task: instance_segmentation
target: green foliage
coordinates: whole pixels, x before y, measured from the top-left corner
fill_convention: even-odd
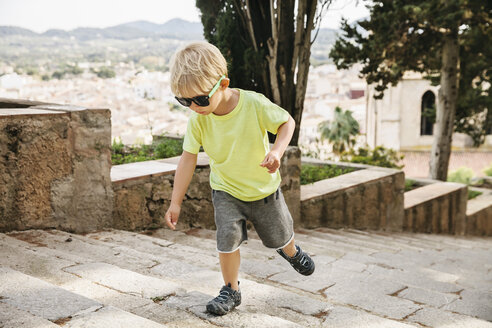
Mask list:
[[[463,166],[454,171],[450,172],[448,175],[447,181],[460,183],[468,185],[472,184],[472,179],[474,175],[474,171],[470,168],[466,167]]]
[[[492,176],[492,162],[491,164],[487,169],[486,167],[483,171],[484,174],[488,176]]]
[[[165,141],[158,143],[155,147],[154,152],[156,157],[159,158],[167,158],[177,156],[181,154],[182,150],[183,140],[167,139],[165,139]]]
[[[112,144],[112,164],[116,165],[158,159],[179,156],[182,152],[182,140],[164,139],[151,145],[125,145],[121,142],[121,138],[118,142],[115,138]]]
[[[354,145],[356,141],[355,137],[359,134],[359,124],[352,116],[352,112],[348,110],[344,111],[338,106],[335,108],[334,119],[332,122],[328,121],[321,122],[318,127],[318,128],[321,133],[321,138],[327,140],[333,144],[333,152],[338,155],[340,154]]]
[[[264,49],[255,50],[253,45],[249,39],[247,30],[243,23],[236,7],[232,1],[222,0],[217,1],[203,0],[197,0],[196,5],[202,13],[201,18],[204,29],[204,37],[211,43],[217,46],[228,62],[228,75],[231,80],[231,85],[238,88],[254,90],[268,95],[265,84],[266,81],[261,80],[262,72],[266,70],[265,53]],[[261,38],[266,37],[262,34]],[[266,29],[263,33],[267,33]]]
[[[55,71],[52,75],[52,77],[50,78],[57,79],[63,79],[64,75],[65,77],[65,72],[63,71]]]
[[[112,68],[108,67],[101,67],[96,73],[98,77],[103,78],[113,78],[116,76],[115,72]]]
[[[399,1],[374,0],[370,6],[370,18],[350,25],[344,20],[341,27],[343,32],[331,50],[330,55],[338,69],[346,69],[357,63],[362,63],[363,67],[360,72],[365,78],[368,84],[375,84],[375,98],[382,99],[384,90],[390,85],[396,85],[407,71],[421,72],[437,86],[440,82],[444,39],[449,35],[455,35],[458,40],[459,52],[459,85],[454,126],[455,131],[465,133],[473,137],[475,147],[483,143],[485,135],[492,131],[492,110],[485,110],[492,108],[491,83],[492,85],[492,30],[489,25],[492,18],[492,2],[479,0],[421,0]]]
[[[77,65],[68,65],[65,70],[66,73],[73,75],[79,75],[83,73],[83,69],[82,69]]]
[[[469,188],[468,193],[468,200],[472,199],[483,194],[482,192],[471,190]]]
[[[318,181],[331,178],[354,171],[356,169],[348,168],[344,168],[333,165],[316,166],[314,165],[302,165],[301,168],[301,176],[300,174],[301,185],[309,184]]]
[[[291,114],[298,125],[302,116],[304,100],[310,63],[311,47],[316,29],[320,23],[323,12],[332,1],[331,0],[297,1],[266,1],[196,0],[196,5],[201,12],[201,18],[204,29],[204,35],[207,40],[219,48],[228,62],[231,86],[257,91],[261,93]],[[290,145],[298,145],[299,130],[295,129]],[[270,7],[275,2],[275,13]]]
[[[404,191],[407,192],[417,188],[419,185],[415,180],[407,179],[405,181],[405,186]]]
[[[386,148],[382,146],[378,146],[372,150],[367,146],[365,147],[361,147],[356,150],[352,149],[348,151],[341,154],[340,161],[346,161],[354,163],[358,163],[382,167],[401,169],[405,165],[398,165],[405,156],[396,152],[395,150]]]

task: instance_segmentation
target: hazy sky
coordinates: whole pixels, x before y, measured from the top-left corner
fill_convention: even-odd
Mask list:
[[[138,20],[145,20],[160,24],[177,17],[190,21],[200,22],[199,11],[195,6],[195,0],[0,0],[0,26],[7,25],[24,27],[37,32],[43,32],[49,29],[54,28],[69,30],[79,27],[107,27]],[[331,8],[323,18],[322,27],[338,28],[341,15],[347,17],[349,21],[368,16],[368,10],[361,4],[355,5],[362,1],[352,0],[335,0]]]

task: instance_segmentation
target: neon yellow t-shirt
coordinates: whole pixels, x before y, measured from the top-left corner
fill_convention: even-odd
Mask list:
[[[265,197],[275,192],[280,185],[281,179],[279,171],[270,174],[266,168],[259,166],[270,149],[267,131],[276,134],[279,126],[288,121],[290,114],[259,93],[237,89],[240,93],[238,104],[230,113],[220,116],[214,114],[202,115],[193,112],[189,120],[184,140],[183,149],[191,154],[198,154],[201,145],[210,158],[210,184],[212,189],[224,191],[243,201],[254,201]]]

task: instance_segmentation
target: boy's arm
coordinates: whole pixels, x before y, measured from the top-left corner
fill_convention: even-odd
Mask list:
[[[274,173],[280,166],[280,160],[284,153],[292,138],[294,132],[295,126],[295,122],[293,118],[289,115],[289,120],[280,126],[277,131],[277,136],[274,145],[269,153],[265,157],[264,161],[259,165],[268,169],[269,173]]]
[[[171,203],[169,208],[165,215],[165,220],[167,225],[173,230],[175,230],[179,215],[183,199],[190,183],[196,166],[197,160],[197,154],[193,154],[186,151],[183,151],[175,173],[174,184],[172,195]]]

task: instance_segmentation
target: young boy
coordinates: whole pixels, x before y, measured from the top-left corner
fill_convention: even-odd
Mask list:
[[[197,161],[197,155],[201,145],[210,158],[210,180],[215,215],[217,247],[224,283],[219,295],[207,304],[207,312],[223,316],[241,303],[238,277],[240,262],[239,246],[247,239],[246,220],[251,220],[265,247],[276,249],[300,274],[309,275],[313,273],[315,266],[311,258],[294,243],[293,221],[280,189],[281,176],[278,170],[281,158],[292,137],[296,123],[287,112],[260,94],[250,91],[229,88],[226,60],[215,46],[205,42],[190,43],[175,53],[171,69],[171,88],[179,103],[190,108],[193,112],[189,120],[183,146],[183,152],[176,171],[171,203],[165,217],[167,225],[174,230],[179,216],[181,203],[191,180]],[[277,135],[274,147],[270,150],[267,131]]]

